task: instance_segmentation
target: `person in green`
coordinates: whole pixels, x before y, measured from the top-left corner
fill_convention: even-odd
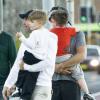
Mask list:
[[[0,100],[3,100],[2,93],[2,89],[5,81],[9,73],[10,69],[12,66],[15,60],[16,56],[16,49],[14,41],[12,37],[9,33],[3,31],[1,32],[0,33]]]

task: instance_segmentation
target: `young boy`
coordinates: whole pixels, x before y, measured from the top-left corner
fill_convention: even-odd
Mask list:
[[[23,34],[21,32],[17,32],[16,34],[16,38],[17,36],[21,42],[26,46],[26,51],[25,49],[24,55],[21,62],[19,68],[20,66],[20,69],[18,77],[16,84],[16,85],[19,89],[20,95],[21,98],[26,100],[30,100],[31,94],[29,95],[26,94],[32,93],[33,89],[34,91],[33,84],[36,84],[37,79],[39,74],[39,72],[29,72],[26,70],[24,70],[24,64],[32,65],[40,62],[41,61],[45,60],[46,59],[48,55],[49,41],[51,32],[49,32],[46,28],[45,30],[44,25],[46,22],[46,13],[40,10],[33,10],[28,16],[26,20],[27,20],[27,24],[32,32],[30,34],[28,38],[25,38]],[[54,36],[55,38],[55,34],[52,33]],[[31,67],[30,65],[29,67]],[[33,78],[30,78],[31,77]]]
[[[54,32],[58,37],[58,49],[57,54],[56,63],[60,63],[65,61],[71,58],[69,57],[72,57],[72,54],[70,54],[70,42],[72,37],[76,35],[76,31],[75,28],[71,27],[66,27],[66,23],[68,23],[68,14],[67,10],[61,7],[54,7],[53,9],[52,7],[52,11],[51,9],[49,20],[52,24],[53,28],[52,27],[51,32]],[[84,97],[87,98],[91,98],[88,100],[95,100],[94,97],[92,97],[89,93],[89,92],[86,82],[84,78],[84,74],[80,66],[81,65],[76,64],[78,65],[74,65],[74,67],[72,67],[72,77],[75,78],[83,92],[85,93]]]

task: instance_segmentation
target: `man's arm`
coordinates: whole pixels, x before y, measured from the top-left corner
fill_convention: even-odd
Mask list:
[[[85,45],[78,47],[76,51],[78,52],[72,57],[68,60],[62,63],[64,68],[67,67],[69,67],[77,64],[83,61],[86,57],[86,46]]]
[[[77,48],[77,53],[72,57],[70,59],[59,64],[56,64],[55,68],[55,72],[60,73],[64,71],[65,71],[64,74],[65,72],[70,73],[72,65],[73,67],[74,65],[79,63],[84,60],[86,56],[86,52],[85,48],[87,47],[83,46],[79,46],[81,47]]]
[[[3,88],[2,93],[4,100],[8,100],[7,97],[11,95],[11,89],[14,85],[16,82],[18,75],[19,69],[19,65],[21,61],[23,56],[24,50],[25,49],[23,45],[21,43],[21,45],[18,52],[16,59],[13,66],[12,67],[12,68],[6,80]]]
[[[23,45],[21,43],[21,45],[18,52],[16,59],[13,66],[12,67],[8,76],[5,82],[4,86],[9,87],[7,88],[11,88],[15,83],[16,82],[19,70],[19,65],[22,60],[23,54],[25,49]]]
[[[16,36],[26,47],[30,49],[34,49],[35,45],[36,35],[35,37],[35,32],[33,33],[34,32],[30,33],[30,34],[29,38],[26,38],[23,34],[22,32],[18,32],[17,31]]]
[[[64,69],[66,68],[66,70],[70,70],[68,69],[72,67],[72,66],[79,63],[84,60],[87,54],[86,49],[85,37],[83,33],[79,32],[81,33],[77,33],[77,35],[75,39],[76,39],[76,54],[72,56],[74,57],[72,57],[68,60],[59,64],[60,65],[56,65],[56,71],[60,71],[60,72]],[[75,49],[74,47],[73,49]],[[68,68],[68,67],[69,67],[69,68]]]

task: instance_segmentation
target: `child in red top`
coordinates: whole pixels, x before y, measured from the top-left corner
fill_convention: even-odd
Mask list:
[[[54,32],[58,37],[58,49],[57,56],[60,56],[70,53],[69,50],[70,52],[70,43],[71,37],[75,36],[76,35],[75,28],[67,27],[54,27],[56,28],[52,28],[50,31]]]

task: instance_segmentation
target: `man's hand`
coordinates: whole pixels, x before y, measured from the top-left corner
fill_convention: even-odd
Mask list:
[[[17,32],[16,35],[17,38],[20,38],[22,36],[22,32]]]
[[[61,73],[64,75],[71,74],[73,69],[72,67],[65,67],[67,68],[63,68]]]
[[[61,65],[62,64],[56,64],[55,67],[55,72],[57,73],[61,73],[62,70]]]
[[[4,87],[2,91],[2,93],[4,100],[9,100],[7,98],[15,91],[16,87],[15,85],[13,86],[9,89],[8,87]]]
[[[2,91],[2,93],[4,100],[8,100],[6,99],[11,95],[11,91],[10,90],[8,87],[4,87]]]
[[[56,64],[55,68],[55,72],[61,74],[66,75],[67,74],[71,74],[71,68],[67,67],[65,69],[63,63],[59,63],[61,64]]]

